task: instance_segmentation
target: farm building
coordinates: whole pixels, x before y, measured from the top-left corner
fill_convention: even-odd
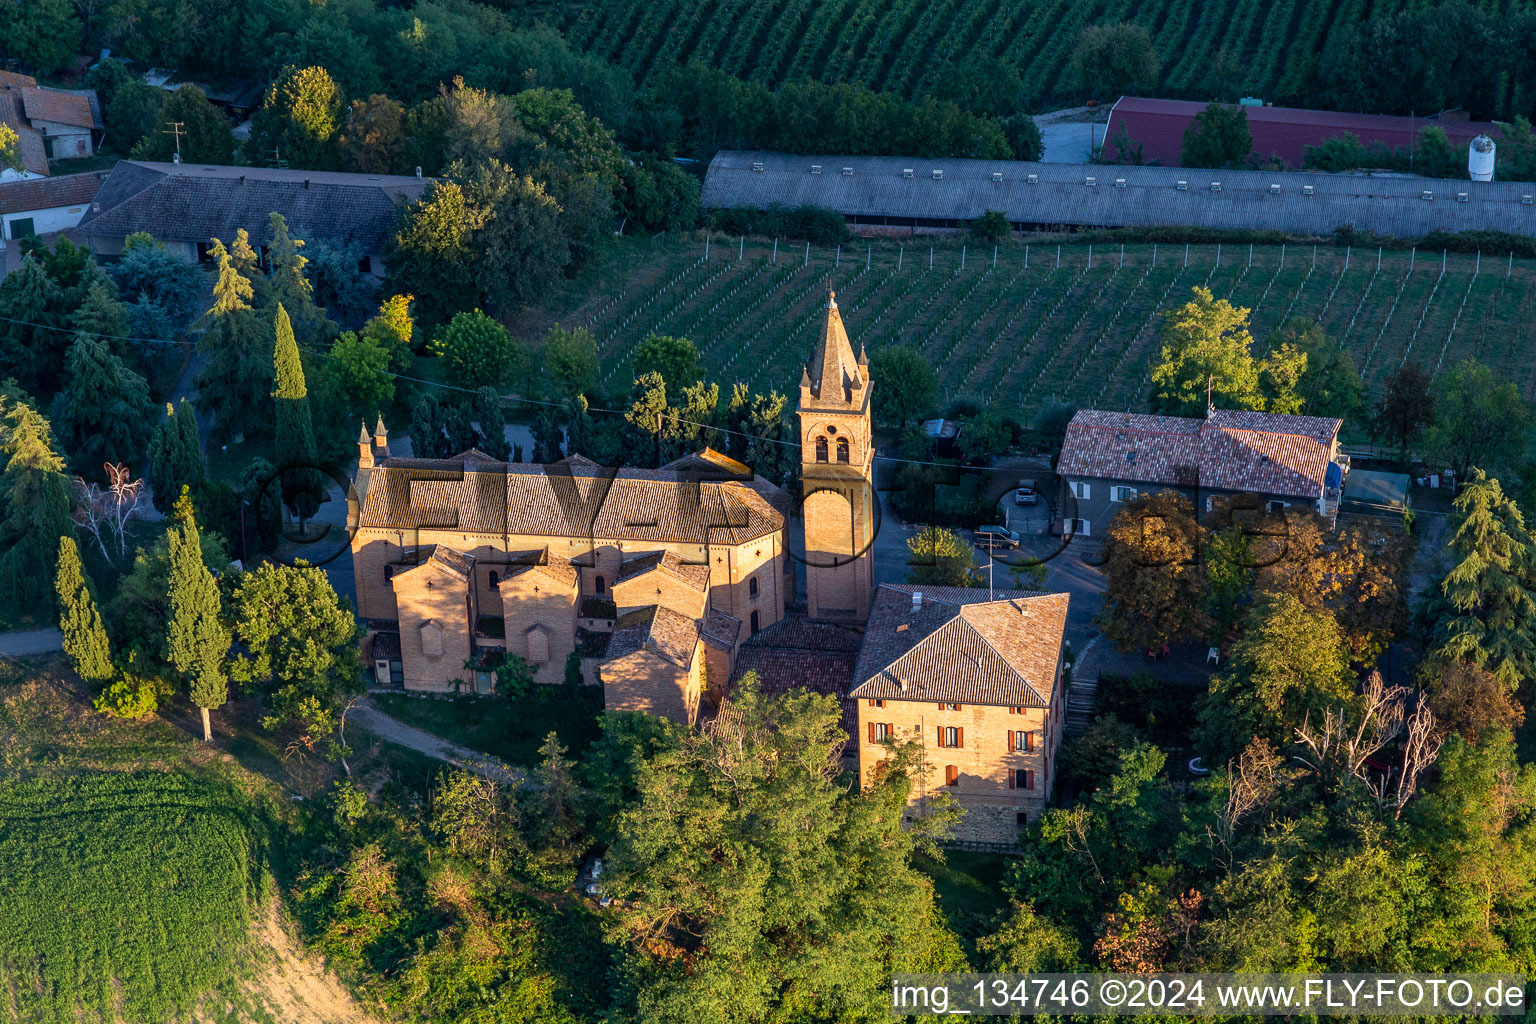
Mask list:
[[[403,206],[418,199],[429,183],[423,178],[247,167],[120,161],[114,168],[79,224],[79,233],[98,255],[120,254],[125,237],[144,230],[187,259],[205,259],[212,238],[230,242],[241,227],[259,244],[268,238],[269,213],[282,213],[294,237],[356,246],[362,254],[360,270],[382,275],[385,246]]]
[[[105,171],[75,174],[0,183],[0,248],[4,247],[6,240],[20,240],[32,235],[44,235],[73,228],[78,224],[107,176]]]
[[[1253,154],[1261,159],[1276,158],[1294,170],[1303,167],[1305,148],[1351,133],[1363,144],[1379,143],[1394,149],[1406,149],[1417,143],[1422,129],[1433,124],[1443,129],[1454,146],[1464,146],[1479,134],[1501,139],[1502,133],[1496,124],[1439,118],[1414,118],[1256,105],[1244,105],[1253,141]],[[1179,166],[1184,133],[1207,104],[1193,101],[1157,99],[1124,96],[1113,106],[1105,135],[1105,156],[1112,160],[1132,160],[1137,146],[1143,161],[1169,166]],[[1130,141],[1122,148],[1121,139]]]
[[[721,151],[711,162],[702,192],[705,207],[760,209],[814,205],[838,210],[860,233],[892,235],[957,228],[989,211],[1001,211],[1016,230],[1190,226],[1215,230],[1260,229],[1320,237],[1344,226],[1408,239],[1435,232],[1498,231],[1536,236],[1536,184],[1293,172],[1216,171],[1140,166],[1103,167],[1000,161],[895,157],[806,156],[764,152]]]

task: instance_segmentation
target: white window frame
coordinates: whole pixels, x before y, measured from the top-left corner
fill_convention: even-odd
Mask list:
[[[1082,481],[1071,481],[1069,486],[1074,499],[1081,501],[1089,500],[1091,497],[1091,486],[1088,482]]]
[[[1069,533],[1076,537],[1086,537],[1091,536],[1091,525],[1089,519],[1079,518],[1069,518],[1064,520],[1064,533]]]
[[[1270,499],[1266,504],[1266,511],[1273,513],[1278,511],[1283,508],[1287,508],[1291,506],[1290,502],[1284,501],[1277,499]]]
[[[1110,498],[1112,502],[1126,502],[1134,500],[1138,494],[1137,490],[1133,487],[1122,485],[1115,485],[1110,488]]]

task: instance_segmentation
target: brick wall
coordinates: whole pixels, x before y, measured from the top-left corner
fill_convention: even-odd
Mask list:
[[[599,672],[604,689],[605,708],[635,711],[666,717],[685,725],[692,725],[697,716],[703,673],[704,656],[698,644],[689,667],[681,667],[644,649],[601,664]]]
[[[459,682],[471,682],[471,673],[464,667],[471,654],[471,626],[468,620],[468,587],[463,579],[433,563],[429,563],[394,577],[392,583],[401,613],[399,620],[404,687],[408,689],[443,691],[457,689]],[[442,653],[429,655],[424,648],[427,632],[436,629]]]
[[[536,680],[541,683],[555,684],[564,682],[566,659],[574,651],[577,607],[577,590],[574,584],[566,585],[551,576],[537,570],[531,570],[502,581],[499,586],[504,623],[506,651],[530,661]],[[530,658],[528,631],[542,627],[549,641],[548,659],[542,663],[533,663]]]

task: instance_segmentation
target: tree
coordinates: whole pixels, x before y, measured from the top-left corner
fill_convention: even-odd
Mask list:
[[[13,391],[0,396],[0,408],[6,412],[0,436],[0,453],[6,460],[0,476],[0,497],[4,497],[0,518],[0,581],[12,612],[30,616],[45,605],[60,539],[72,535],[69,484],[63,472],[65,463],[54,450],[48,421]]]
[[[1223,168],[1241,164],[1247,161],[1253,147],[1253,139],[1248,124],[1246,110],[1240,106],[1229,107],[1213,103],[1197,114],[1185,133],[1182,146],[1180,162],[1182,166],[1200,168]]]
[[[59,283],[48,272],[42,259],[31,253],[22,256],[19,267],[0,281],[0,315],[7,319],[0,322],[0,340],[3,340],[5,366],[19,370],[15,375],[23,385],[36,391],[55,379],[60,367],[59,354],[69,336],[58,329],[64,326],[63,310],[67,308],[65,293]]]
[[[365,417],[387,407],[395,398],[396,386],[390,371],[390,353],[380,342],[377,335],[365,331],[361,334],[347,331],[340,334],[333,343],[324,366],[324,388],[328,404],[336,404]]]
[[[1042,160],[1045,153],[1043,135],[1033,117],[1028,114],[1021,113],[1000,118],[998,122],[1004,133],[1014,160],[1036,162]]]
[[[1070,72],[1078,90],[1112,101],[1127,93],[1143,92],[1158,85],[1161,67],[1149,30],[1143,25],[1119,22],[1093,25],[1080,31],[1070,59]]]
[[[449,448],[446,435],[448,414],[434,394],[429,392],[423,395],[413,408],[409,434],[412,444],[413,453],[417,458],[432,459],[445,458],[455,454],[455,450]]]
[[[104,100],[106,130],[118,146],[131,152],[135,145],[166,127],[159,121],[159,112],[166,99],[165,91],[136,78],[120,86],[109,101]]]
[[[18,146],[19,137],[16,131],[8,125],[0,124],[0,171],[21,168],[21,160]]]
[[[305,277],[312,287],[312,301],[325,315],[322,337],[328,338],[343,326],[355,330],[368,318],[377,290],[371,276],[360,271],[359,266],[369,255],[361,243],[332,240],[323,241],[307,247],[308,261],[305,270]]]
[[[414,297],[408,294],[397,294],[389,297],[380,305],[378,313],[364,325],[362,335],[374,341],[389,353],[389,368],[397,373],[410,369],[412,345],[415,333],[411,307]]]
[[[974,548],[955,532],[938,526],[929,526],[906,541],[910,554],[907,573],[909,583],[935,586],[968,587],[977,585],[981,573],[975,567]]]
[[[475,394],[474,415],[479,427],[479,438],[477,447],[492,458],[503,461],[509,460],[512,454],[511,445],[506,436],[506,420],[501,396],[493,387],[483,387]],[[552,413],[546,409],[545,414]],[[558,442],[555,449],[558,453]]]
[[[1205,599],[1206,575],[1198,561],[1205,541],[1190,500],[1174,490],[1139,494],[1115,513],[1107,532],[1102,551],[1106,583],[1102,609],[1096,621],[1107,638],[1121,651],[1143,649],[1157,652],[1165,645],[1201,638],[1209,628]]]
[[[255,160],[281,159],[296,167],[320,170],[333,168],[336,163],[335,137],[340,127],[343,100],[339,89],[324,67],[288,67],[283,70],[269,88],[262,106],[253,116],[249,155]]]
[[[1465,661],[1451,661],[1425,671],[1423,681],[1430,694],[1430,705],[1438,738],[1457,734],[1469,744],[1478,745],[1488,738],[1514,732],[1524,721],[1524,710],[1507,685],[1490,671]]]
[[[313,470],[317,465],[318,456],[306,383],[301,358],[285,307],[278,303],[275,324],[274,388],[272,394],[274,402],[277,450],[280,467],[304,467],[308,472],[284,476],[284,500],[305,518],[314,515],[323,494],[323,486]]]
[[[405,109],[400,103],[385,95],[374,93],[365,100],[353,99],[346,121],[336,141],[342,167],[353,172],[379,175],[402,173],[406,141],[405,130]]]
[[[75,20],[69,0],[30,0],[18,4],[8,3],[0,7],[0,38],[6,39],[6,52],[27,67],[46,75],[65,68],[77,51],[80,38],[80,24]]]
[[[598,368],[596,344],[590,332],[584,328],[565,329],[556,323],[545,335],[542,351],[542,357],[545,374],[552,384],[556,395],[564,401],[570,401],[577,396],[590,393],[596,383]]]
[[[1476,468],[1454,501],[1455,517],[1449,548],[1455,563],[1426,609],[1433,631],[1431,658],[1438,663],[1463,661],[1487,670],[1513,691],[1536,673],[1536,548],[1525,527],[1520,509],[1502,490],[1498,481]]]
[[[177,329],[185,326],[195,315],[204,289],[204,275],[197,265],[167,252],[163,246],[146,233],[139,233],[126,239],[121,259],[110,266],[109,271],[124,302],[133,303],[146,299],[157,304]]]
[[[443,360],[450,380],[463,387],[493,386],[522,378],[526,371],[527,358],[521,343],[497,322],[477,310],[455,314],[450,322],[435,332],[431,344],[432,351]]]
[[[1317,322],[1304,318],[1296,318],[1270,332],[1264,347],[1268,352],[1279,352],[1288,347],[1304,358],[1298,378],[1289,390],[1299,401],[1299,409],[1310,415],[1352,419],[1363,410],[1364,385],[1351,357]],[[1271,396],[1268,405],[1270,411],[1281,411]],[[1279,371],[1272,372],[1271,389],[1275,387]],[[1278,365],[1287,366],[1294,365],[1294,356]]]
[[[111,679],[113,674],[109,639],[92,594],[91,582],[85,572],[74,538],[66,535],[59,539],[57,571],[55,581],[59,607],[63,649],[77,675],[91,685],[103,685]]]
[[[340,726],[338,712],[344,700],[362,685],[357,648],[358,627],[350,603],[339,598],[323,571],[302,562],[292,565],[264,564],[240,577],[235,587],[231,612],[234,633],[245,651],[231,663],[231,674],[237,681],[262,688],[268,713],[263,724],[274,729],[289,721],[300,726],[300,742],[309,749]],[[330,753],[340,753],[345,744],[338,742]]]
[[[1234,754],[1255,736],[1279,743],[1292,739],[1292,730],[1310,715],[1315,719],[1330,706],[1348,706],[1354,699],[1354,679],[1349,668],[1349,652],[1334,617],[1326,611],[1311,611],[1290,594],[1260,593],[1245,618],[1242,637],[1234,644],[1227,668],[1213,678],[1210,696],[1199,716],[1201,749],[1222,759]]]
[[[961,417],[955,446],[965,464],[984,464],[1007,453],[1014,441],[1016,424],[1002,414],[991,409],[986,409],[975,415]]]
[[[666,383],[659,373],[651,371],[635,379],[631,394],[631,405],[624,418],[626,423],[624,444],[626,461],[633,461],[640,465],[659,466],[664,460],[664,445],[669,425],[669,413]]]
[[[1078,943],[1068,930],[1054,924],[1036,912],[1033,904],[1014,899],[1007,910],[999,913],[995,929],[977,939],[976,945],[989,971],[1007,973],[1072,972],[1082,966]]]
[[[209,361],[198,378],[198,408],[216,417],[216,434],[227,439],[240,435],[255,436],[264,433],[271,422],[268,394],[273,362],[271,328],[265,327],[250,304],[253,294],[252,283],[237,270],[232,254],[216,239],[210,249],[218,270],[213,290],[213,304],[201,319],[206,329],[197,346]]]
[[[307,345],[317,344],[335,333],[335,326],[315,303],[312,286],[304,274],[308,261],[301,251],[305,242],[291,237],[284,216],[274,211],[268,216],[271,239],[267,254],[270,267],[270,291],[266,302],[285,308],[292,323],[295,336]]]
[[[212,741],[209,710],[219,708],[228,700],[228,690],[225,660],[230,648],[230,636],[220,619],[220,600],[218,584],[204,562],[198,527],[188,502],[177,510],[178,524],[170,529],[168,537],[169,578],[167,590],[170,614],[166,629],[166,649],[168,662],[188,685],[190,699],[201,711],[204,742]]]
[[[218,107],[208,101],[204,92],[198,86],[188,83],[180,86],[165,96],[156,116],[154,129],[146,132],[131,148],[134,159],[169,162],[178,152],[183,161],[191,163],[230,164],[236,143],[229,119]],[[169,129],[172,124],[179,125],[179,138]]]
[[[1196,285],[1191,301],[1164,313],[1161,354],[1150,373],[1154,387],[1154,410],[1169,415],[1202,416],[1207,408],[1207,387],[1210,391],[1209,401],[1219,406],[1240,409],[1263,409],[1264,399],[1260,389],[1260,368],[1251,355],[1252,338],[1248,330],[1249,310],[1215,298],[1210,289]]]
[[[1399,447],[1401,461],[1407,461],[1409,448],[1424,429],[1435,420],[1435,401],[1430,389],[1431,378],[1417,362],[1408,361],[1401,364],[1387,379],[1385,393],[1376,413],[1373,433]]]
[[[166,404],[166,418],[154,429],[149,448],[150,464],[147,475],[156,508],[166,512],[185,488],[195,488],[204,481],[206,468],[195,414],[183,398],[177,406]]]
[[[1466,480],[1470,467],[1498,468],[1515,459],[1524,451],[1530,414],[1514,382],[1507,379],[1496,379],[1490,367],[1468,358],[1440,377],[1435,404],[1435,420],[1423,439],[1426,453],[1450,466],[1459,480]]]
[[[429,321],[446,321],[456,312],[474,307],[480,294],[475,270],[476,254],[474,235],[484,222],[484,212],[471,202],[463,187],[455,181],[435,181],[429,184],[419,200],[404,210],[399,228],[389,243],[387,288],[396,293],[410,292],[418,298],[422,316]]]
[[[710,729],[680,734],[675,745],[641,759],[634,772],[636,800],[618,815],[604,887],[619,900],[620,972],[631,981],[619,998],[620,1012],[653,1021],[756,1021],[794,1015],[814,1019],[857,1019],[886,1012],[890,971],[943,970],[963,962],[957,942],[936,916],[931,885],[908,862],[912,851],[952,820],[941,801],[932,800],[909,829],[901,821],[921,755],[915,743],[894,751],[880,779],[862,793],[841,783],[837,755],[844,741],[835,700],[801,691],[765,698],[750,672]],[[690,970],[674,969],[680,955],[690,956]]]
[[[688,339],[653,334],[649,336],[636,348],[633,358],[634,375],[638,378],[654,372],[675,388],[681,388],[701,379],[703,373],[696,345]]]
[[[61,441],[77,466],[94,474],[103,461],[115,464],[137,458],[144,450],[154,409],[146,381],[110,351],[107,341],[80,332],[69,350],[66,365],[68,378],[55,403],[54,417]]]
[[[929,362],[909,346],[892,346],[878,350],[870,359],[870,377],[877,385],[873,390],[874,417],[881,425],[902,429],[915,420],[920,420],[932,411],[938,388],[937,376]]]
[[[1011,238],[1012,229],[1006,215],[1000,211],[989,209],[971,222],[970,227],[973,237],[982,242],[1002,243]]]
[[[571,260],[571,243],[565,233],[561,205],[542,183],[525,174],[520,176],[507,165],[493,161],[476,169],[467,184],[482,223],[474,237],[473,275],[482,302],[494,313],[502,316],[546,294]]]
[[[1261,386],[1264,396],[1264,406],[1268,411],[1279,414],[1294,415],[1303,411],[1304,400],[1298,390],[1308,367],[1308,354],[1287,341],[1275,348],[1259,363]]]

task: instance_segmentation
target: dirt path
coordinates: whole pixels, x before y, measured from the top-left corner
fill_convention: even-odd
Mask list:
[[[289,934],[281,921],[277,900],[272,900],[253,927],[252,938],[267,952],[261,969],[243,988],[245,995],[277,1020],[290,1024],[379,1024],[379,1019],[363,1010],[354,998],[317,958],[307,953]],[[221,1015],[199,1014],[202,1020],[224,1019]]]
[[[347,718],[347,725],[359,727],[385,740],[498,781],[520,784],[525,781],[525,773],[491,756],[446,741],[428,732],[402,722],[384,713],[367,702],[352,709]]]
[[[58,627],[0,633],[0,657],[15,657],[54,653],[62,650],[62,635]]]

